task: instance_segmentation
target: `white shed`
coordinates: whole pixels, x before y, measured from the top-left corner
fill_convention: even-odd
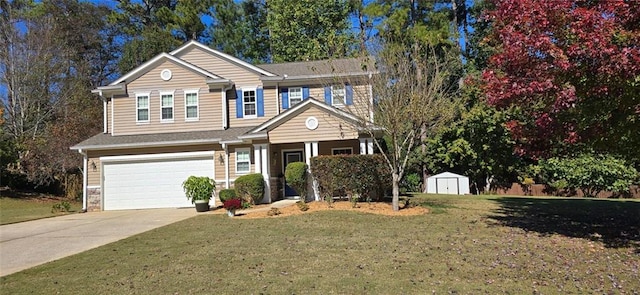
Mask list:
[[[449,172],[444,172],[427,178],[427,193],[440,194],[454,194],[461,195],[470,193],[469,178],[465,176],[460,175]]]

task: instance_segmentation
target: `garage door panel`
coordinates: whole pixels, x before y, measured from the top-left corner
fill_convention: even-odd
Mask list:
[[[191,202],[186,198],[182,188],[182,182],[191,175],[213,177],[214,163],[212,157],[201,157],[197,158],[171,159],[140,161],[116,162],[104,162],[104,210],[159,208],[192,207]]]

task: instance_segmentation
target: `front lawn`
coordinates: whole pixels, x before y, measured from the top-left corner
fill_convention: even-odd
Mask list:
[[[413,200],[435,209],[430,214],[415,216],[389,216],[331,210],[293,216],[258,219],[229,218],[224,215],[202,215],[67,258],[0,278],[0,289],[9,294],[260,294],[422,294],[430,293],[465,294],[531,294],[640,293],[640,202],[634,201],[468,196],[420,196]]]
[[[62,204],[63,200],[58,198],[40,197],[6,197],[3,195],[0,199],[0,225],[25,221],[49,217],[56,216],[69,213],[69,212],[52,212],[53,205]],[[78,202],[68,202],[70,206],[70,212],[77,212],[82,209],[82,204]]]

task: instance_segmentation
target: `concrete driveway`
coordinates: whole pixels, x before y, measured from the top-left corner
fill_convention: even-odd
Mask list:
[[[182,209],[158,209],[96,212],[68,215],[0,226],[0,277],[94,248],[191,217],[197,214],[193,208],[184,208]]]

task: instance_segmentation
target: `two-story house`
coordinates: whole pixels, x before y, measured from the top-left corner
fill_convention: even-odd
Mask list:
[[[373,141],[358,127],[362,120],[371,120],[369,109],[373,99],[369,82],[374,71],[372,62],[360,59],[346,59],[275,64],[254,65],[191,40],[172,52],[158,55],[108,85],[93,90],[103,101],[104,131],[72,147],[83,155],[84,177],[83,186],[84,208],[89,211],[193,206],[185,197],[181,184],[189,175],[208,176],[216,181],[218,189],[231,188],[236,178],[247,173],[262,173],[266,186],[264,203],[285,197],[290,192],[282,185],[284,169],[288,163],[297,161],[308,162],[313,156],[350,153],[373,154]]]

